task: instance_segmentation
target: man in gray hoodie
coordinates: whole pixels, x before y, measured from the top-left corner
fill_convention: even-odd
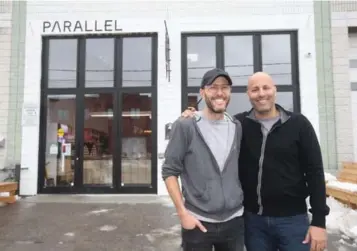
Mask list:
[[[212,69],[204,74],[201,84],[200,94],[206,104],[205,108],[192,118],[180,118],[173,123],[170,140],[165,152],[165,160],[162,167],[162,176],[164,180],[169,194],[175,206],[182,225],[182,245],[184,251],[196,250],[209,251],[214,247],[216,251],[244,251],[243,194],[237,169],[240,150],[240,143],[242,135],[242,128],[240,122],[228,115],[225,111],[230,99],[232,80],[225,71],[218,69]],[[181,177],[182,187],[182,194],[179,185],[177,177]]]

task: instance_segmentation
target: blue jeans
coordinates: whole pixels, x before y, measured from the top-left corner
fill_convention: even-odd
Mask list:
[[[213,246],[215,251],[244,251],[244,221],[242,216],[233,219],[226,222],[220,223],[215,223],[201,222],[208,231],[204,234],[200,229],[196,228],[192,230],[182,229],[182,243],[183,251],[212,251]]]
[[[247,251],[310,251],[310,244],[304,244],[302,243],[305,237],[309,227],[309,220],[307,214],[285,217],[272,217],[262,216],[248,212],[245,212],[245,244]]]

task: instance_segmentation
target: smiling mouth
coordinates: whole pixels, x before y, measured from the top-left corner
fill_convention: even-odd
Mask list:
[[[213,100],[216,104],[224,104],[227,102],[223,99],[217,99]]]
[[[257,102],[257,103],[261,104],[265,104],[269,101],[267,100],[260,100],[258,101]]]

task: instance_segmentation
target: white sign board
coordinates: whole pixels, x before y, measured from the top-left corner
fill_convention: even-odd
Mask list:
[[[32,104],[24,104],[22,114],[22,125],[25,126],[37,126],[39,123],[39,110],[38,105]]]
[[[49,148],[50,155],[57,155],[58,153],[58,145],[56,144],[51,144],[50,149]]]
[[[65,143],[62,145],[62,149],[63,147],[64,149],[63,155],[66,156],[71,156],[71,144],[69,143]]]

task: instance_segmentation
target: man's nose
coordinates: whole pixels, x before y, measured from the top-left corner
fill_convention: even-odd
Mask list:
[[[224,93],[222,88],[217,88],[217,93],[215,94],[219,95],[223,95],[223,93]]]
[[[265,94],[263,90],[259,90],[258,95],[260,96],[264,96],[264,94]]]

